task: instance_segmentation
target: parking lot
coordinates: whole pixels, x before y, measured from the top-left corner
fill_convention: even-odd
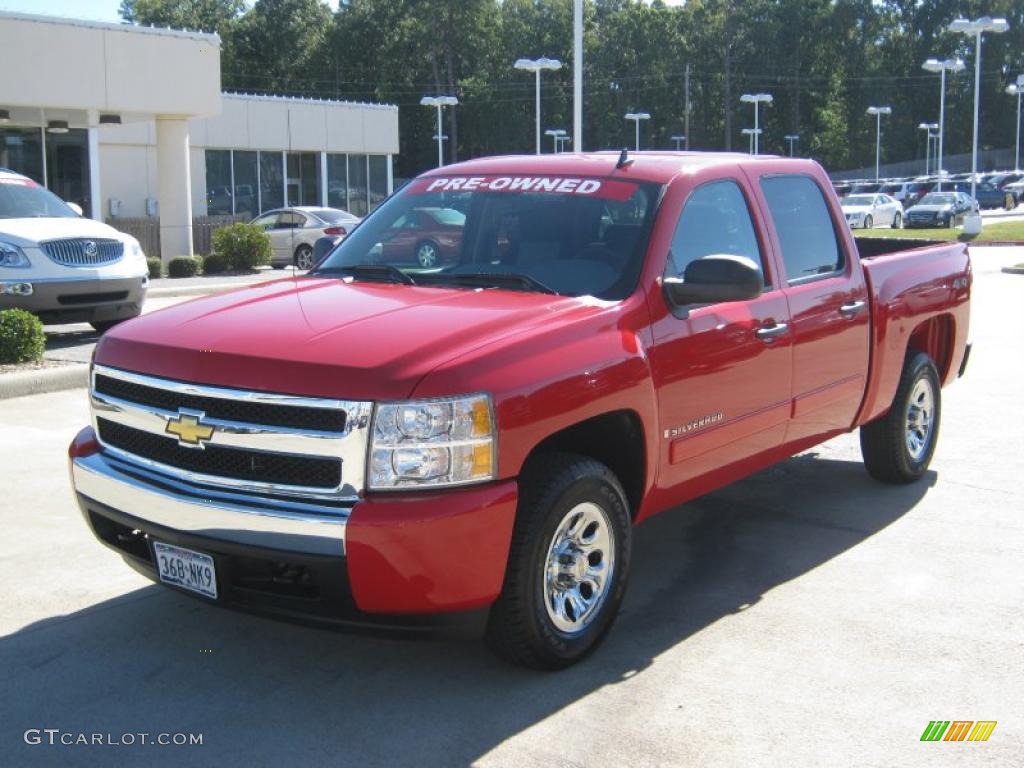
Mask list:
[[[1024,412],[1019,405],[1024,369],[1024,277],[1000,273],[1001,266],[1024,261],[1024,248],[976,248],[971,360],[966,377],[944,392],[942,430],[934,462],[923,483],[904,487],[879,486],[862,470],[856,434],[843,436],[751,478],[654,519],[636,531],[632,581],[622,617],[595,656],[566,672],[544,675],[506,666],[473,641],[408,641],[327,632],[226,612],[150,584],[93,539],[71,498],[63,453],[71,437],[88,419],[84,389],[0,401],[0,454],[3,458],[0,658],[5,694],[0,705],[0,765],[217,765],[488,766],[847,766],[1019,765],[1024,749]],[[27,728],[77,733],[202,733],[202,746],[25,744]],[[922,743],[922,731],[935,720],[997,720],[988,742]]]

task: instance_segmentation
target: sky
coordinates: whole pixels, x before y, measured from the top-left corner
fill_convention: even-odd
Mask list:
[[[96,21],[121,22],[119,14],[120,0],[0,0],[0,11],[8,11],[67,17]],[[337,8],[338,0],[326,0],[332,8]]]

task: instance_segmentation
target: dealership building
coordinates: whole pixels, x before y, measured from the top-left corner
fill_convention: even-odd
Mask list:
[[[193,217],[228,214],[247,217],[278,207],[296,205],[331,206],[364,216],[393,190],[393,157],[398,151],[398,107],[389,105],[257,95],[221,93],[220,38],[213,34],[0,12],[0,50],[5,51],[0,72],[0,165],[31,177],[67,201],[79,204],[87,216],[117,225],[117,218],[159,218],[162,257],[192,253]]]

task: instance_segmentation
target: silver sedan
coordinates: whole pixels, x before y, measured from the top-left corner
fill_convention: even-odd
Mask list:
[[[344,238],[362,219],[341,209],[312,206],[300,206],[271,210],[254,219],[252,223],[262,227],[270,236],[272,247],[272,267],[279,268],[294,264],[299,270],[309,270],[313,265],[314,245],[319,238],[326,236]]]
[[[902,204],[890,195],[882,193],[853,194],[841,199],[841,205],[846,218],[851,228],[872,228],[876,226],[887,226],[898,229],[902,227],[903,211]]]

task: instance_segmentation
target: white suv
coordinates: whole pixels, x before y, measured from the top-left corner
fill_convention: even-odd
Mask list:
[[[137,240],[100,222],[89,219],[28,177],[0,168],[0,309],[21,308],[37,314],[44,323],[88,322],[100,332],[122,321],[140,315],[148,283],[148,270],[145,257]]]

